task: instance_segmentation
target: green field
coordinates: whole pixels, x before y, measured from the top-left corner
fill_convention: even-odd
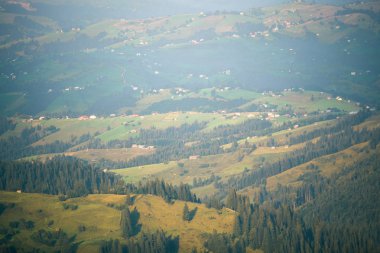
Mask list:
[[[148,129],[154,127],[160,129],[165,129],[169,127],[178,127],[184,124],[191,124],[195,122],[206,122],[207,125],[204,131],[212,131],[213,128],[223,125],[235,125],[251,118],[258,118],[262,117],[263,113],[250,111],[235,113],[227,113],[222,111],[217,113],[185,112],[173,112],[158,114],[152,114],[135,116],[102,117],[92,120],[80,120],[76,118],[68,119],[35,120],[29,124],[21,123],[21,120],[16,119],[19,123],[13,132],[6,133],[6,136],[13,135],[17,135],[23,127],[40,125],[45,127],[50,126],[58,127],[59,131],[46,137],[33,145],[39,145],[53,142],[57,140],[68,141],[74,136],[79,137],[85,134],[98,135],[97,138],[104,142],[115,140],[126,140],[132,137],[137,136],[140,129]],[[277,111],[286,106],[291,108],[297,113],[308,113],[324,111],[334,109],[346,112],[357,111],[361,108],[353,102],[345,100],[339,101],[328,94],[322,94],[315,92],[285,92],[281,95],[277,96],[269,94],[259,94],[244,90],[237,89],[227,90],[217,94],[227,100],[242,98],[249,100],[247,106],[253,104],[259,105],[264,104],[268,106],[277,106]],[[141,103],[137,105],[139,111],[146,105],[155,101],[162,99],[161,95],[154,95],[143,98]],[[274,124],[289,121],[285,116],[272,119]],[[191,95],[192,96],[203,96],[212,91],[205,89]],[[275,110],[273,114],[278,113]]]
[[[19,136],[24,128],[41,126],[45,128],[54,125],[58,131],[42,138],[31,145],[35,147],[53,143],[57,141],[68,142],[79,139],[83,135],[89,134],[92,140],[97,139],[104,144],[114,140],[127,140],[139,136],[141,129],[166,129],[170,127],[179,127],[184,124],[205,122],[205,126],[200,132],[205,133],[212,132],[216,127],[239,124],[251,119],[261,119],[267,116],[269,112],[274,115],[284,106],[292,108],[295,112],[305,114],[300,117],[306,119],[308,113],[319,113],[325,110],[334,108],[346,112],[360,110],[356,103],[344,100],[330,99],[330,94],[308,91],[289,91],[276,95],[269,93],[259,94],[241,89],[231,89],[217,92],[218,96],[224,95],[223,99],[231,100],[245,95],[245,99],[249,99],[248,105],[254,103],[259,105],[264,103],[269,106],[279,106],[274,110],[263,112],[247,111],[238,113],[221,111],[211,113],[195,112],[179,112],[155,113],[144,115],[137,115],[106,117],[99,117],[89,120],[83,120],[79,118],[59,119],[55,118],[44,120],[28,120],[17,118],[12,119],[17,123],[15,129],[7,132],[0,136],[4,140],[12,136]],[[185,159],[167,163],[147,165],[115,170],[116,173],[125,176],[125,180],[129,182],[135,182],[155,177],[162,178],[175,184],[182,182],[192,184],[194,178],[200,178],[204,180],[210,177],[211,173],[226,180],[233,175],[238,175],[246,169],[255,169],[265,162],[272,162],[280,159],[294,150],[302,147],[303,143],[288,147],[289,139],[322,127],[333,126],[334,120],[323,122],[319,122],[309,125],[288,129],[273,133],[269,136],[250,136],[237,142],[239,147],[237,151],[220,155],[200,157],[196,160]],[[65,155],[74,156],[93,162],[103,159],[115,162],[127,162],[136,157],[152,154],[156,150],[147,150],[120,146],[106,150],[86,148],[87,140],[61,153]],[[269,119],[274,126],[280,126],[284,123],[293,121],[295,126],[298,119],[288,115],[282,115]],[[139,105],[141,109],[153,101],[158,101],[168,95],[169,91],[164,91],[160,94],[144,97]],[[191,92],[188,96],[211,96],[212,89],[204,89],[197,92]],[[260,148],[251,153],[247,153],[244,148],[247,142],[250,145],[254,144]],[[32,156],[26,159],[44,159],[58,154],[43,154]],[[275,148],[266,145],[271,139],[277,143]],[[232,146],[232,142],[222,146],[227,152]],[[179,167],[177,163],[183,163],[184,167]],[[374,118],[373,125],[378,121]],[[198,142],[185,144],[192,145]]]

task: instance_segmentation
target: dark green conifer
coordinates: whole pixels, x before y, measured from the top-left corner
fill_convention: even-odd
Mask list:
[[[189,207],[188,207],[187,203],[185,203],[183,211],[183,220],[188,221],[190,221],[191,218],[190,215]]]

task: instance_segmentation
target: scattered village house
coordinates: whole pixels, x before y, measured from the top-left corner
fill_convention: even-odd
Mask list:
[[[197,160],[199,157],[199,155],[191,155],[193,156],[189,156],[189,160]]]

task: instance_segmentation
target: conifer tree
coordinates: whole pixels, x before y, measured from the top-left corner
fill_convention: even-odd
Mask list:
[[[241,223],[239,216],[237,216],[239,215],[235,216],[235,220],[234,225],[233,234],[237,236],[241,235],[242,232]]]
[[[125,204],[129,206],[132,205],[133,205],[133,198],[129,195],[131,194],[127,194],[126,197]]]
[[[132,225],[131,216],[129,209],[130,208],[125,208],[125,209],[121,211],[121,217],[120,224],[122,232],[122,236],[125,238],[126,238],[130,237],[133,231]]]
[[[238,201],[236,191],[235,189],[230,189],[228,194],[227,197],[226,203],[226,207],[231,209],[233,210],[237,210],[238,203],[236,202]]]
[[[191,217],[189,216],[191,216],[188,205],[186,204],[188,203],[185,203],[183,211],[183,220],[188,221],[190,221]]]

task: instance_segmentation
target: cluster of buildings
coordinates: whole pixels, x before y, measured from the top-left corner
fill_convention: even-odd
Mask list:
[[[80,120],[92,120],[97,118],[97,116],[95,115],[86,116],[88,115],[81,115],[81,116],[77,118]]]
[[[130,147],[135,148],[146,150],[152,150],[156,147],[152,146],[148,146],[136,144],[134,144]]]
[[[251,38],[265,37],[269,37],[269,31],[258,31],[256,32],[252,32],[249,34]]]
[[[82,87],[77,86],[73,87],[68,87],[63,90],[66,91],[70,91],[74,90],[75,91],[83,90],[86,88]],[[50,92],[50,89],[49,90]]]
[[[273,112],[268,112],[267,115],[266,120],[269,120],[280,117],[280,114]]]

